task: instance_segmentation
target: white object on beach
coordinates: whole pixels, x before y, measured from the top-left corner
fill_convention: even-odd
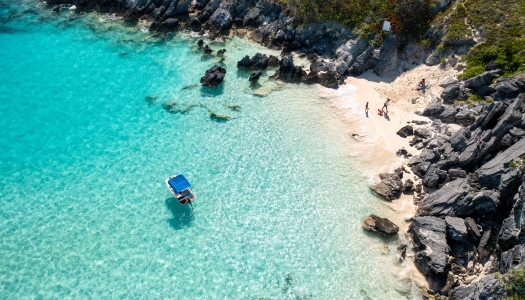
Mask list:
[[[389,31],[390,31],[390,22],[388,21],[384,21],[383,25],[382,30]]]
[[[74,5],[73,5],[69,7],[69,10],[75,10],[77,7]]]

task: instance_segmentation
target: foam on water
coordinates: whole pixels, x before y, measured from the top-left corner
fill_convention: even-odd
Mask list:
[[[389,254],[384,254],[378,239],[362,232],[361,221],[367,214],[384,209],[367,188],[367,180],[348,151],[352,139],[337,132],[338,120],[331,118],[331,109],[312,87],[291,85],[283,86],[265,78],[255,87],[248,83],[249,72],[236,71],[235,64],[243,55],[270,51],[240,38],[212,45],[214,49],[227,48],[224,62],[216,57],[202,59],[193,39],[182,35],[168,41],[156,41],[140,30],[142,23],[133,28],[123,28],[96,16],[55,16],[47,12],[37,13],[30,7],[0,0],[0,146],[0,295],[1,299],[46,298],[91,298],[252,299],[263,297],[274,299],[404,299],[409,291],[395,279],[400,268],[395,264],[395,239],[386,242],[390,247]],[[163,181],[166,176],[184,172],[198,197],[194,211],[174,203]],[[228,71],[224,84],[215,90],[197,85],[204,71],[216,63],[222,64]],[[182,113],[168,113],[162,106],[164,102],[175,102]],[[210,118],[210,111],[231,117],[228,122],[217,122]],[[256,90],[265,90],[265,98],[254,95]],[[241,111],[231,109],[232,105],[240,105]]]

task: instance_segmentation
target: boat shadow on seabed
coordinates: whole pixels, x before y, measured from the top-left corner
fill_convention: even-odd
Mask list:
[[[165,200],[165,204],[167,208],[172,214],[173,218],[167,220],[171,227],[176,230],[180,230],[191,225],[191,223],[195,218],[194,212],[191,207],[187,205],[185,206],[181,205],[175,198],[171,197]]]

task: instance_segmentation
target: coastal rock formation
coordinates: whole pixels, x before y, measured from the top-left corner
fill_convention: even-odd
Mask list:
[[[365,230],[373,232],[381,235],[385,237],[389,237],[394,235],[398,233],[399,227],[392,222],[386,218],[382,218],[376,215],[372,214],[365,218],[363,222],[363,227]]]
[[[381,173],[380,176],[381,182],[370,187],[372,191],[373,191],[377,194],[385,199],[390,201],[399,198],[401,194],[403,188],[403,184],[399,175],[395,173]]]
[[[226,73],[226,69],[220,67],[216,65],[206,71],[205,76],[202,77],[200,81],[204,86],[208,86],[215,87],[222,83]]]
[[[419,217],[416,217],[410,226],[409,231],[412,235],[416,251],[416,265],[424,275],[436,275],[440,276],[444,275],[447,264],[447,256],[449,252],[449,248],[446,241],[446,224],[444,220],[436,217],[428,216],[423,216]]]
[[[247,54],[244,58],[237,62],[237,68],[241,68],[251,70],[264,70],[268,67],[270,59],[266,54],[257,53],[252,57],[247,56]]]
[[[262,72],[261,71],[258,71],[254,72],[250,75],[249,80],[250,82],[254,82],[258,81],[262,74]]]
[[[299,83],[306,74],[306,72],[300,67],[294,65],[293,59],[291,55],[289,55],[282,58],[280,62],[279,68],[272,77],[272,78],[280,80],[286,82]]]

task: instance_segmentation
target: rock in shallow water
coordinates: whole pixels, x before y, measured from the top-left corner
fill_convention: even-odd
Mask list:
[[[380,174],[381,182],[377,184],[370,187],[373,191],[385,199],[390,201],[396,199],[401,195],[401,191],[403,188],[403,184],[400,177],[396,174],[384,173]]]
[[[216,65],[206,71],[205,76],[201,78],[200,82],[204,85],[206,86],[210,86],[215,87],[222,83],[226,73],[226,69],[220,67]]]
[[[376,215],[372,214],[365,218],[363,222],[363,227],[365,230],[373,232],[381,235],[385,237],[389,237],[394,235],[398,233],[399,227],[392,222],[386,218],[382,218]]]

